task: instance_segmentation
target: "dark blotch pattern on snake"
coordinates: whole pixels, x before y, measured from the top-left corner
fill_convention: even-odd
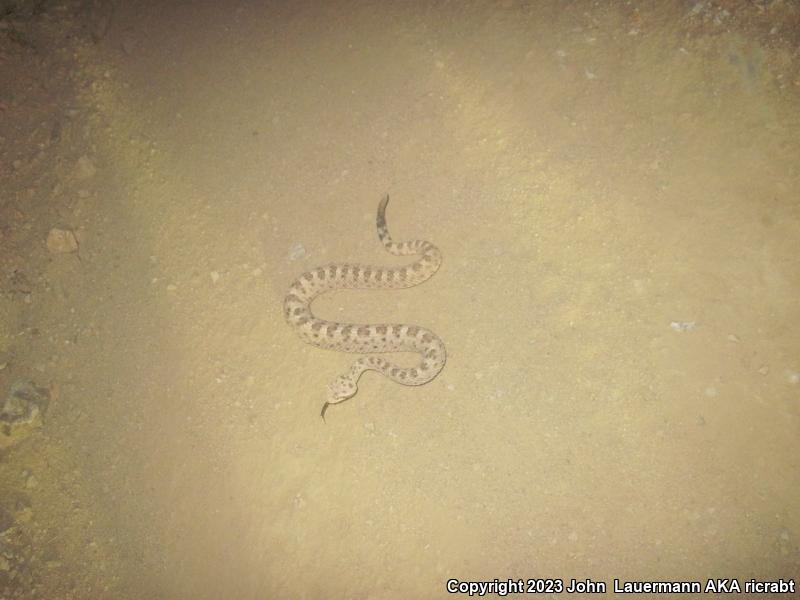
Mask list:
[[[345,264],[331,264],[308,271],[292,283],[284,299],[284,316],[305,342],[320,348],[356,353],[416,352],[421,356],[420,362],[412,368],[403,368],[381,357],[372,356],[359,358],[345,374],[339,376],[328,385],[326,401],[321,412],[323,419],[328,406],[350,398],[357,392],[357,382],[364,371],[375,370],[399,384],[414,386],[425,384],[437,376],[444,366],[446,359],[445,345],[435,333],[425,328],[407,324],[351,324],[322,320],[313,315],[310,306],[315,297],[325,292],[340,289],[406,288],[418,285],[431,277],[441,265],[442,257],[440,250],[430,242],[417,240],[399,243],[392,241],[386,225],[385,212],[389,199],[388,194],[379,203],[377,215],[377,227],[378,237],[387,251],[399,256],[420,255],[419,259],[410,265],[398,268]]]

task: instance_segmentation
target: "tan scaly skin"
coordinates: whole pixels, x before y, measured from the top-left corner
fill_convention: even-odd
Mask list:
[[[418,240],[399,243],[393,242],[386,227],[385,212],[389,199],[388,194],[379,203],[376,222],[378,237],[388,252],[400,256],[419,255],[419,259],[410,265],[399,268],[344,264],[331,264],[307,271],[291,284],[284,301],[284,316],[305,342],[320,348],[356,353],[415,352],[421,354],[421,361],[415,367],[403,368],[381,357],[372,356],[359,358],[345,374],[339,376],[328,385],[326,401],[321,412],[323,420],[328,407],[356,395],[358,379],[365,371],[376,370],[397,383],[414,386],[424,384],[435,378],[445,365],[446,351],[443,343],[435,333],[422,327],[404,324],[354,324],[333,322],[316,318],[311,311],[310,306],[315,297],[325,292],[340,289],[388,289],[413,287],[429,279],[438,269],[442,261],[442,255],[438,248],[429,242]]]

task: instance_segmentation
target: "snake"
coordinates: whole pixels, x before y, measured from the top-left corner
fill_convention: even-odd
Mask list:
[[[357,393],[359,377],[368,370],[377,371],[392,381],[407,386],[420,386],[433,380],[442,370],[446,361],[446,351],[443,341],[432,331],[420,326],[408,324],[362,324],[335,322],[318,318],[312,313],[311,306],[314,299],[323,293],[343,289],[392,289],[409,288],[423,283],[436,273],[442,263],[442,253],[434,244],[423,240],[393,242],[387,227],[385,215],[390,196],[385,195],[378,204],[376,223],[378,237],[386,251],[397,256],[420,256],[415,262],[405,266],[393,268],[343,263],[328,264],[305,272],[292,283],[285,296],[283,306],[285,319],[304,342],[319,348],[351,353],[370,354],[401,352],[412,352],[420,355],[420,361],[413,367],[402,367],[381,356],[365,356],[356,360],[347,372],[335,378],[327,387],[326,399],[320,414],[323,419],[329,406],[351,398]]]

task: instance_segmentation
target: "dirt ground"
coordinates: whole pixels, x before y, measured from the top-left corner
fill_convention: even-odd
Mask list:
[[[613,589],[613,582],[706,581],[710,578],[796,582],[800,575],[800,9],[798,1],[543,2],[120,2],[3,0],[0,9],[0,393],[0,593],[0,599],[445,598],[447,581],[592,580]],[[317,315],[353,323],[407,322],[432,328],[446,343],[449,361],[434,382],[413,389],[367,373],[356,396],[319,417],[327,385],[355,357],[306,346],[283,320],[282,299],[290,282],[305,270],[330,262],[407,264],[383,251],[375,234],[375,209],[384,193],[391,193],[388,224],[396,240],[428,239],[444,252],[443,268],[428,282],[409,290],[331,292],[314,303]],[[554,586],[540,597],[571,597]],[[798,597],[756,592],[748,597]]]

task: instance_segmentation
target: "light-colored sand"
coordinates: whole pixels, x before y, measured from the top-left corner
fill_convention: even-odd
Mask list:
[[[1,459],[7,490],[29,468],[40,484],[19,492],[32,505],[35,543],[58,558],[37,578],[46,597],[147,598],[445,598],[445,581],[541,578],[623,580],[785,579],[800,576],[800,253],[800,127],[798,70],[787,35],[792,9],[775,5],[766,15],[734,3],[654,3],[636,11],[619,3],[509,3],[443,3],[431,8],[382,2],[266,9],[258,3],[121,3],[96,45],[86,44],[75,58],[87,122],[86,151],[98,173],[62,184],[67,195],[90,190],[63,218],[36,227],[70,225],[79,231],[81,257],[53,255],[41,272],[51,291],[34,297],[30,322],[43,342],[24,350],[10,326],[4,347],[42,384],[59,384],[42,432]],[[448,347],[448,364],[436,380],[420,388],[401,387],[372,373],[363,377],[358,395],[318,418],[326,384],[354,358],[308,347],[283,322],[280,303],[291,279],[314,265],[343,261],[397,265],[376,240],[375,203],[386,192],[392,195],[390,224],[395,239],[429,239],[445,253],[442,270],[425,285],[409,290],[343,292],[319,298],[314,311],[337,321],[415,323],[435,330]],[[16,374],[3,370],[4,394]]]

